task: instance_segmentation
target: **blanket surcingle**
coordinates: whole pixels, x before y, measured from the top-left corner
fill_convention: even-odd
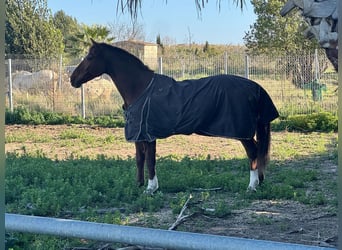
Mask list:
[[[238,76],[230,75],[220,75],[194,80],[186,80],[178,82],[172,78],[155,73],[154,77],[149,85],[138,99],[124,110],[126,122],[125,127],[125,134],[126,140],[133,142],[144,141],[153,141],[159,138],[165,138],[172,135],[181,134],[189,135],[193,133],[210,136],[216,136],[239,139],[251,139],[255,134],[257,122],[266,124],[278,117],[278,113],[270,97],[262,87],[253,81]]]

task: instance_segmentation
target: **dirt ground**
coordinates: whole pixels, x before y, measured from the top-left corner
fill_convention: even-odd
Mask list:
[[[243,209],[232,211],[232,216],[223,219],[202,214],[197,214],[189,218],[179,226],[177,230],[239,237],[295,243],[328,247],[336,247],[337,243],[338,220],[336,210],[328,205],[323,205],[316,207],[307,205],[294,201],[260,200]],[[110,135],[115,135],[116,141],[105,146],[94,143],[86,146],[72,145],[65,146],[58,140],[62,132],[70,128],[70,126],[32,126],[12,125],[5,128],[6,137],[27,134],[31,134],[33,139],[36,135],[48,138],[37,143],[35,139],[6,143],[6,152],[33,152],[39,150],[49,157],[56,159],[68,158],[71,154],[78,156],[86,155],[91,157],[100,154],[111,156],[134,157],[134,144],[124,142],[123,129],[105,128],[86,126],[77,126],[77,129],[81,129],[98,138],[105,138]],[[179,156],[189,155],[194,156],[198,155],[229,158],[241,157],[245,155],[243,148],[238,141],[219,138],[212,138],[196,136],[175,136],[158,142],[157,151],[158,157],[173,154]],[[335,158],[324,157],[320,163],[325,165],[324,176],[336,179],[337,167]],[[159,220],[155,223],[172,224],[175,217],[169,209],[155,215]],[[283,141],[286,136],[286,132],[273,133],[273,142]],[[320,134],[322,138],[336,142],[338,134]],[[136,225],[145,225],[141,221],[134,223],[134,218],[129,219]],[[333,146],[329,145],[326,150],[333,150]],[[310,148],[305,152],[310,154]],[[274,146],[273,151],[278,150]],[[226,201],[229,205],[229,197]],[[298,133],[298,137],[303,136]]]

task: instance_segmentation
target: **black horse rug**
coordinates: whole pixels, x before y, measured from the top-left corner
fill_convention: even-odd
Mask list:
[[[145,141],[151,142],[159,138],[165,138],[177,134],[190,134],[194,133],[209,136],[216,136],[239,139],[249,139],[253,137],[255,133],[257,122],[266,124],[278,117],[278,112],[271,99],[264,89],[256,83],[248,79],[232,75],[221,75],[203,78],[196,80],[186,80],[178,82],[171,78],[163,75],[155,74],[149,85],[140,97],[131,105],[124,110],[126,122],[125,127],[125,136],[127,140],[132,142]]]

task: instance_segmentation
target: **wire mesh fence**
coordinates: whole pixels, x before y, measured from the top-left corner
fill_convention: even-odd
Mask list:
[[[152,68],[157,73],[162,73],[178,80],[191,79],[220,74],[230,74],[239,75],[255,81],[265,88],[272,98],[275,104],[282,115],[310,113],[321,111],[337,113],[337,87],[338,83],[337,74],[324,55],[316,51],[311,53],[304,53],[300,55],[279,57],[265,56],[248,56],[243,53],[226,53],[212,57],[187,56],[175,55],[171,57],[164,57],[145,59],[144,62],[148,65],[156,65]],[[50,59],[42,59],[12,56],[5,60],[6,68],[6,104],[8,109],[24,106],[30,110],[41,111],[48,111],[73,115],[94,116],[121,113],[122,100],[109,76],[103,75],[83,85],[83,89],[76,89],[71,86],[69,78],[72,72],[81,59],[77,59],[65,65],[62,58]]]

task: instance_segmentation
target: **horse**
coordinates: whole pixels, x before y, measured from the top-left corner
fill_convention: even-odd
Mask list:
[[[247,190],[255,191],[257,186],[263,182],[265,169],[269,161],[269,157],[271,138],[270,123],[279,116],[278,112],[267,92],[258,83],[242,77],[231,75],[216,75],[194,80],[186,80],[179,82],[170,77],[155,73],[139,59],[123,49],[104,43],[100,43],[91,39],[92,44],[87,55],[72,73],[70,80],[72,87],[79,88],[83,84],[105,73],[111,77],[123,100],[123,107],[125,118],[125,136],[127,141],[135,143],[137,172],[136,177],[139,186],[145,186],[144,167],[146,162],[148,173],[148,184],[144,192],[153,194],[159,187],[156,171],[156,140],[179,134],[195,134],[236,139],[241,142],[249,159],[250,181]]]

